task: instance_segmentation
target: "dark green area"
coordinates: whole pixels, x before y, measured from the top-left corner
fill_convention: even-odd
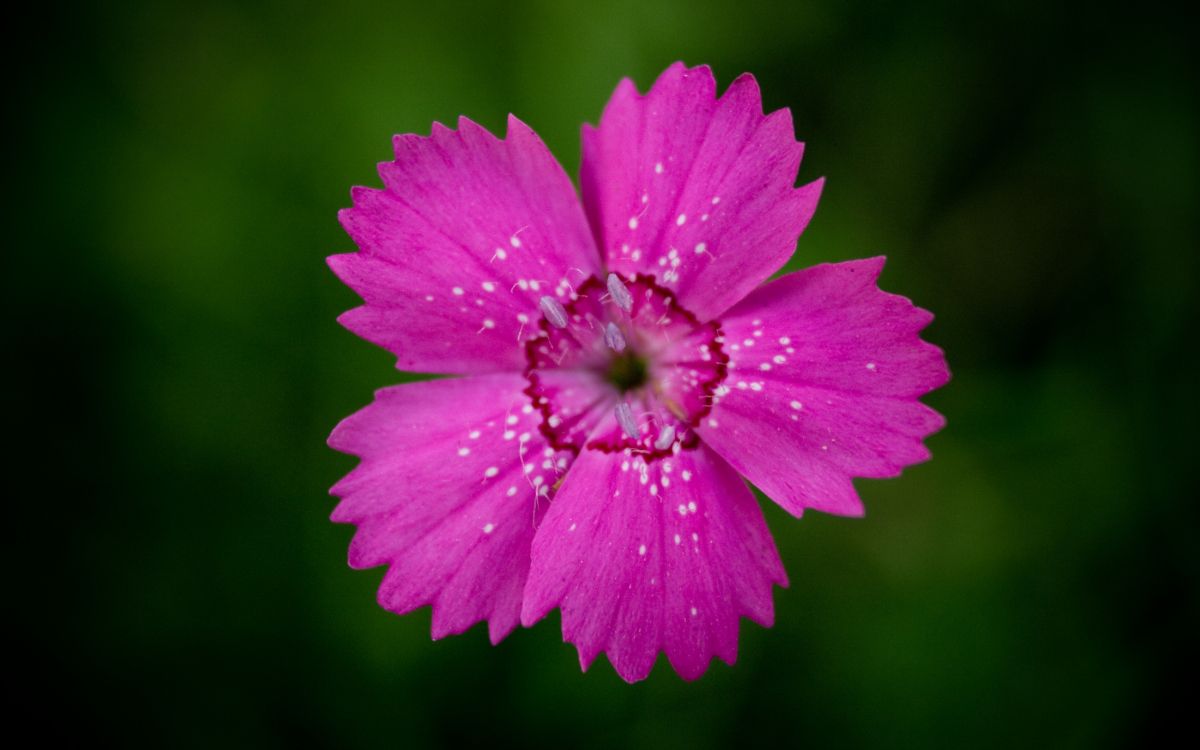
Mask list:
[[[647,382],[647,368],[645,360],[631,351],[627,350],[621,354],[612,357],[605,379],[623,392],[639,388]]]
[[[1197,624],[1195,426],[1198,165],[1195,26],[1148,3],[876,3],[514,2],[456,7],[379,3],[216,2],[48,6],[6,26],[9,262],[4,274],[10,443],[9,603],[18,715],[43,738],[63,733],[128,745],[419,747],[481,742],[590,747],[1150,747],[1171,728],[1190,736]],[[353,249],[335,218],[353,184],[378,184],[373,164],[390,157],[390,136],[468,115],[499,132],[510,110],[534,127],[573,174],[577,168],[579,123],[595,120],[618,79],[629,74],[644,88],[673,59],[712,64],[723,87],[743,70],[758,76],[769,108],[790,107],[807,150],[800,178],[828,177],[823,199],[790,267],[886,253],[882,283],[938,315],[925,336],[946,349],[955,379],[927,399],[950,423],[928,442],[935,458],[890,481],[859,481],[869,514],[860,521],[809,514],[799,522],[764,504],[792,584],[776,594],[776,627],[743,626],[739,662],[685,685],[661,662],[645,684],[625,686],[602,659],[584,676],[554,617],[492,648],[483,629],[431,644],[427,610],[397,618],[374,603],[381,571],[353,572],[344,563],[351,528],[330,524],[328,488],[355,463],[323,445],[331,428],[398,376],[391,356],[341,329],[333,319],[357,300],[324,266],[324,256]]]

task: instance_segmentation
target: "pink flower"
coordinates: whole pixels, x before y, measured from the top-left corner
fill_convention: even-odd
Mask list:
[[[802,153],[787,109],[763,116],[757,82],[744,74],[718,99],[711,70],[674,64],[643,97],[629,80],[621,81],[596,128],[583,126],[582,201],[565,173],[532,130],[512,116],[503,141],[463,117],[456,132],[435,123],[431,136],[397,135],[394,160],[379,165],[384,190],[357,188],[339,219],[360,250],[328,259],[333,271],[365,300],[338,319],[347,329],[397,354],[399,369],[464,376],[384,388],[368,406],[337,425],[328,443],[362,460],[331,492],[341,498],[332,520],[358,525],[348,556],[352,567],[390,566],[377,593],[380,605],[399,614],[432,604],[432,637],[458,633],[486,619],[492,643],[560,608],[564,640],[576,644],[584,670],[602,650],[624,680],[645,679],[661,651],[684,679],[697,679],[714,656],[733,664],[740,616],[768,626],[773,622],[772,584],[786,586],[786,575],[747,478],[794,516],[808,508],[851,517],[864,513],[852,477],[889,477],[930,456],[922,441],[945,421],[916,399],[949,379],[943,353],[918,337],[933,316],[875,285],[884,258],[822,265],[763,283],[787,261],[815,208],[823,181],[794,188]]]

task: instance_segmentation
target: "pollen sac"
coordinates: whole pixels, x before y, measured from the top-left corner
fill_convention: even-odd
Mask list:
[[[640,431],[637,422],[632,413],[630,405],[626,402],[622,402],[616,406],[615,411],[616,420],[626,435],[632,439],[637,440],[640,436]]]
[[[615,273],[610,273],[607,278],[607,289],[614,303],[621,309],[626,312],[630,312],[632,308],[633,297],[626,286]]]
[[[547,295],[540,298],[539,305],[546,319],[554,326],[561,329],[566,328],[568,324],[568,318],[565,308],[556,300],[552,297]]]
[[[676,431],[673,425],[664,425],[661,430],[659,435],[653,444],[656,450],[665,450],[671,446],[675,439]]]
[[[609,322],[605,328],[604,337],[605,344],[614,351],[619,353],[625,349],[626,343],[624,336],[620,329],[614,323]]]

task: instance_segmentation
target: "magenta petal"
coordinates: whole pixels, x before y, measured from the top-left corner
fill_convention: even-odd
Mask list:
[[[903,297],[882,292],[875,284],[885,259],[880,258],[821,265],[782,277],[756,290],[721,318],[726,350],[731,359],[729,377],[718,392],[715,407],[699,428],[702,439],[781,506],[798,516],[806,507],[842,515],[862,515],[863,509],[850,478],[895,476],[903,467],[929,458],[923,439],[945,425],[943,417],[916,399],[947,382],[949,373],[942,350],[918,337],[933,316]]]
[[[572,183],[535,133],[512,116],[505,141],[463,117],[456,132],[435,123],[431,136],[402,135],[395,137],[396,160],[379,165],[385,189],[354,188],[352,206],[338,215],[361,252],[330,257],[334,272],[364,299],[365,304],[344,314],[339,320],[353,332],[396,353],[400,369],[430,372],[471,373],[521,369],[524,360],[519,342],[528,338],[539,315],[538,299],[545,294],[563,294],[582,277],[599,271],[599,258]]]
[[[342,499],[332,515],[334,521],[359,525],[350,549],[350,564],[356,568],[390,565],[379,591],[380,605],[399,614],[432,603],[434,638],[462,631],[486,618],[493,643],[499,641],[517,624],[535,524],[561,471],[567,469],[572,454],[546,454],[547,447],[538,430],[540,414],[525,410],[524,380],[518,375],[488,375],[408,384],[379,390],[373,403],[340,423],[328,440],[332,448],[361,457],[361,464],[331,490]]]
[[[576,644],[584,670],[603,650],[621,677],[630,683],[647,677],[660,651],[665,651],[672,666],[686,680],[701,676],[714,655],[731,664],[736,660],[739,616],[746,616],[766,626],[773,624],[772,583],[786,585],[786,577],[755,498],[730,466],[703,446],[648,465],[624,453],[584,452],[575,463],[535,537],[521,620],[528,626],[560,606],[564,639]]]
[[[738,77],[719,100],[711,70],[706,66],[690,69],[678,62],[666,70],[644,97],[628,79],[621,82],[606,107],[598,128],[584,127],[581,181],[584,203],[611,270],[627,275],[637,272],[656,274],[659,282],[677,293],[683,305],[704,321],[717,316],[781,267],[794,252],[796,240],[814,213],[822,181],[794,188],[803,148],[795,139],[790,112],[785,109],[763,116],[759,89],[752,75]]]

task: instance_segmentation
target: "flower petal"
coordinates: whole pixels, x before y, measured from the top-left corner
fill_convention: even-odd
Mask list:
[[[725,349],[731,359],[729,377],[718,391],[712,412],[699,426],[701,438],[776,502],[797,516],[806,507],[842,515],[862,515],[863,509],[850,478],[896,476],[903,467],[930,458],[922,440],[945,425],[943,417],[916,399],[947,382],[949,374],[942,350],[918,337],[933,316],[903,297],[882,292],[875,284],[885,259],[879,258],[820,265],[782,277],[756,290],[722,317]]]
[[[763,116],[758,83],[748,74],[738,77],[718,101],[712,74],[707,66],[690,69],[678,62],[665,71],[646,95],[639,95],[631,80],[623,80],[606,106],[598,128],[584,127],[581,183],[584,205],[611,270],[627,275],[637,272],[656,274],[660,283],[676,292],[684,306],[705,321],[718,315],[781,267],[793,253],[797,239],[814,212],[823,181],[794,188],[803,148],[795,139],[790,112],[785,109]]]
[[[563,638],[577,646],[584,670],[603,650],[622,679],[633,682],[647,677],[660,651],[665,651],[672,666],[685,680],[699,678],[714,655],[731,664],[736,660],[739,616],[746,616],[768,627],[773,623],[771,583],[786,585],[786,576],[756,500],[730,466],[704,447],[646,464],[628,454],[587,450],[577,459],[535,537],[521,621],[528,626],[561,606]]]
[[[457,132],[435,123],[431,136],[401,135],[395,138],[396,160],[379,165],[385,189],[354,188],[353,205],[338,216],[361,252],[329,257],[332,270],[366,302],[338,319],[353,332],[396,353],[400,369],[429,372],[470,373],[521,369],[524,358],[519,343],[533,334],[529,322],[538,320],[540,296],[566,292],[570,284],[599,270],[599,258],[571,182],[535,133],[511,115],[506,140],[499,140],[470,120],[461,117]]]
[[[518,375],[489,375],[406,384],[379,390],[373,403],[340,423],[328,440],[332,448],[361,457],[361,464],[330,491],[342,499],[331,518],[359,526],[350,548],[349,563],[356,568],[391,565],[378,592],[381,606],[402,614],[429,603],[433,605],[433,638],[460,632],[487,618],[492,642],[498,642],[517,624],[535,523],[547,506],[558,473],[566,469],[574,455],[568,452],[546,454],[547,446],[538,429],[541,418],[521,391],[527,383]]]

